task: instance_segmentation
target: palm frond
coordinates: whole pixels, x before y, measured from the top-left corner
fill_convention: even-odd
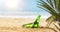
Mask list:
[[[50,16],[50,17],[45,20],[47,21],[54,21],[55,17],[56,16]]]
[[[42,9],[46,8],[48,10],[45,10],[51,14],[56,16],[57,13],[56,12],[52,7],[49,6],[51,5],[49,5],[45,2],[42,0],[40,0],[40,4],[41,2],[43,3],[38,5],[41,7],[41,6],[45,8]]]
[[[60,31],[60,28],[56,25],[53,23],[56,28]]]
[[[46,20],[48,23],[49,26],[53,21],[56,22],[54,21],[59,21],[60,23],[60,0],[49,0],[43,1],[45,0],[39,0],[41,1],[37,1],[39,2],[38,7],[45,10],[46,11],[52,15],[53,16],[51,16]]]
[[[60,0],[58,2],[58,10],[60,14]]]
[[[54,0],[54,4],[56,9],[58,9],[58,0]]]
[[[55,0],[47,0],[47,1],[54,9],[53,1]]]
[[[48,17],[46,21],[48,22],[47,26],[48,28],[53,21],[54,23],[55,17],[55,16],[50,16],[49,19]]]

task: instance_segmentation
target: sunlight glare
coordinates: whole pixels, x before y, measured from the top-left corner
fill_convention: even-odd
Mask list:
[[[22,3],[20,3],[20,2],[23,2],[19,0],[5,0],[5,6],[6,6],[6,8],[8,8],[8,9],[17,9],[19,5],[19,3],[20,3],[20,6]],[[19,1],[20,1],[20,2]]]

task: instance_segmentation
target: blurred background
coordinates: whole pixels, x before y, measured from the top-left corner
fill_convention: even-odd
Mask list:
[[[39,3],[37,1],[39,0],[0,0],[0,17],[17,17],[30,18],[36,18],[36,16],[40,14],[41,16],[41,18],[47,18],[51,15],[49,14],[47,14],[49,13],[37,7],[37,3]]]

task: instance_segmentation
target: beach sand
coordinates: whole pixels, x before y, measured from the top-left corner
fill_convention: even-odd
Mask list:
[[[22,25],[28,23],[33,23],[35,21],[35,17],[34,19],[30,18],[0,18],[0,32],[56,32],[54,30],[47,28],[23,28]],[[46,27],[46,26],[47,22],[46,24],[45,19],[41,19],[40,24],[41,27]],[[52,27],[54,27],[53,24]]]

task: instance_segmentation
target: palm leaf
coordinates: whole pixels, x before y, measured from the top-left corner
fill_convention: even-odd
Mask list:
[[[53,23],[56,28],[60,31],[60,28],[56,25]]]
[[[55,17],[56,16],[50,16],[50,17],[45,20],[47,21],[54,21]]]
[[[48,28],[53,21],[54,23],[55,16],[51,16],[45,20],[48,22],[47,26]]]
[[[58,13],[60,13],[60,0],[54,0],[55,10],[57,10]]]
[[[39,0],[41,1],[37,1],[39,2],[38,7],[43,9],[51,14],[53,16],[50,16],[47,20],[49,26],[53,21],[56,22],[54,21],[59,21],[60,23],[60,0],[46,0],[46,2],[43,0]]]
[[[51,9],[53,8],[49,6],[51,5],[49,5],[45,2],[42,0],[39,1],[44,3],[41,4],[43,5],[38,4],[40,8],[41,6],[45,8],[42,9],[46,8],[47,10],[46,11],[55,16],[57,15],[56,11],[53,9]]]
[[[47,1],[54,9],[53,1],[55,0],[47,0]]]
[[[58,10],[60,14],[60,0],[58,2]]]
[[[49,12],[50,14],[58,18],[60,18],[60,15],[59,12],[60,10],[58,10],[58,6],[60,7],[60,6],[59,6],[60,5],[59,3],[60,3],[60,0],[47,0],[48,3],[46,3],[45,1],[42,0],[40,0],[40,2],[41,4],[38,4],[39,6],[37,6],[41,8],[44,7],[43,9],[46,9],[45,11]],[[54,6],[53,8],[52,6]],[[49,4],[51,4],[49,5]],[[57,7],[55,8],[55,7]],[[49,4],[48,3],[49,3]],[[58,5],[59,4],[59,5]],[[56,8],[57,8],[57,9]],[[60,8],[59,8],[60,9]]]
[[[60,0],[54,0],[54,4],[56,9],[58,9],[58,1]]]

